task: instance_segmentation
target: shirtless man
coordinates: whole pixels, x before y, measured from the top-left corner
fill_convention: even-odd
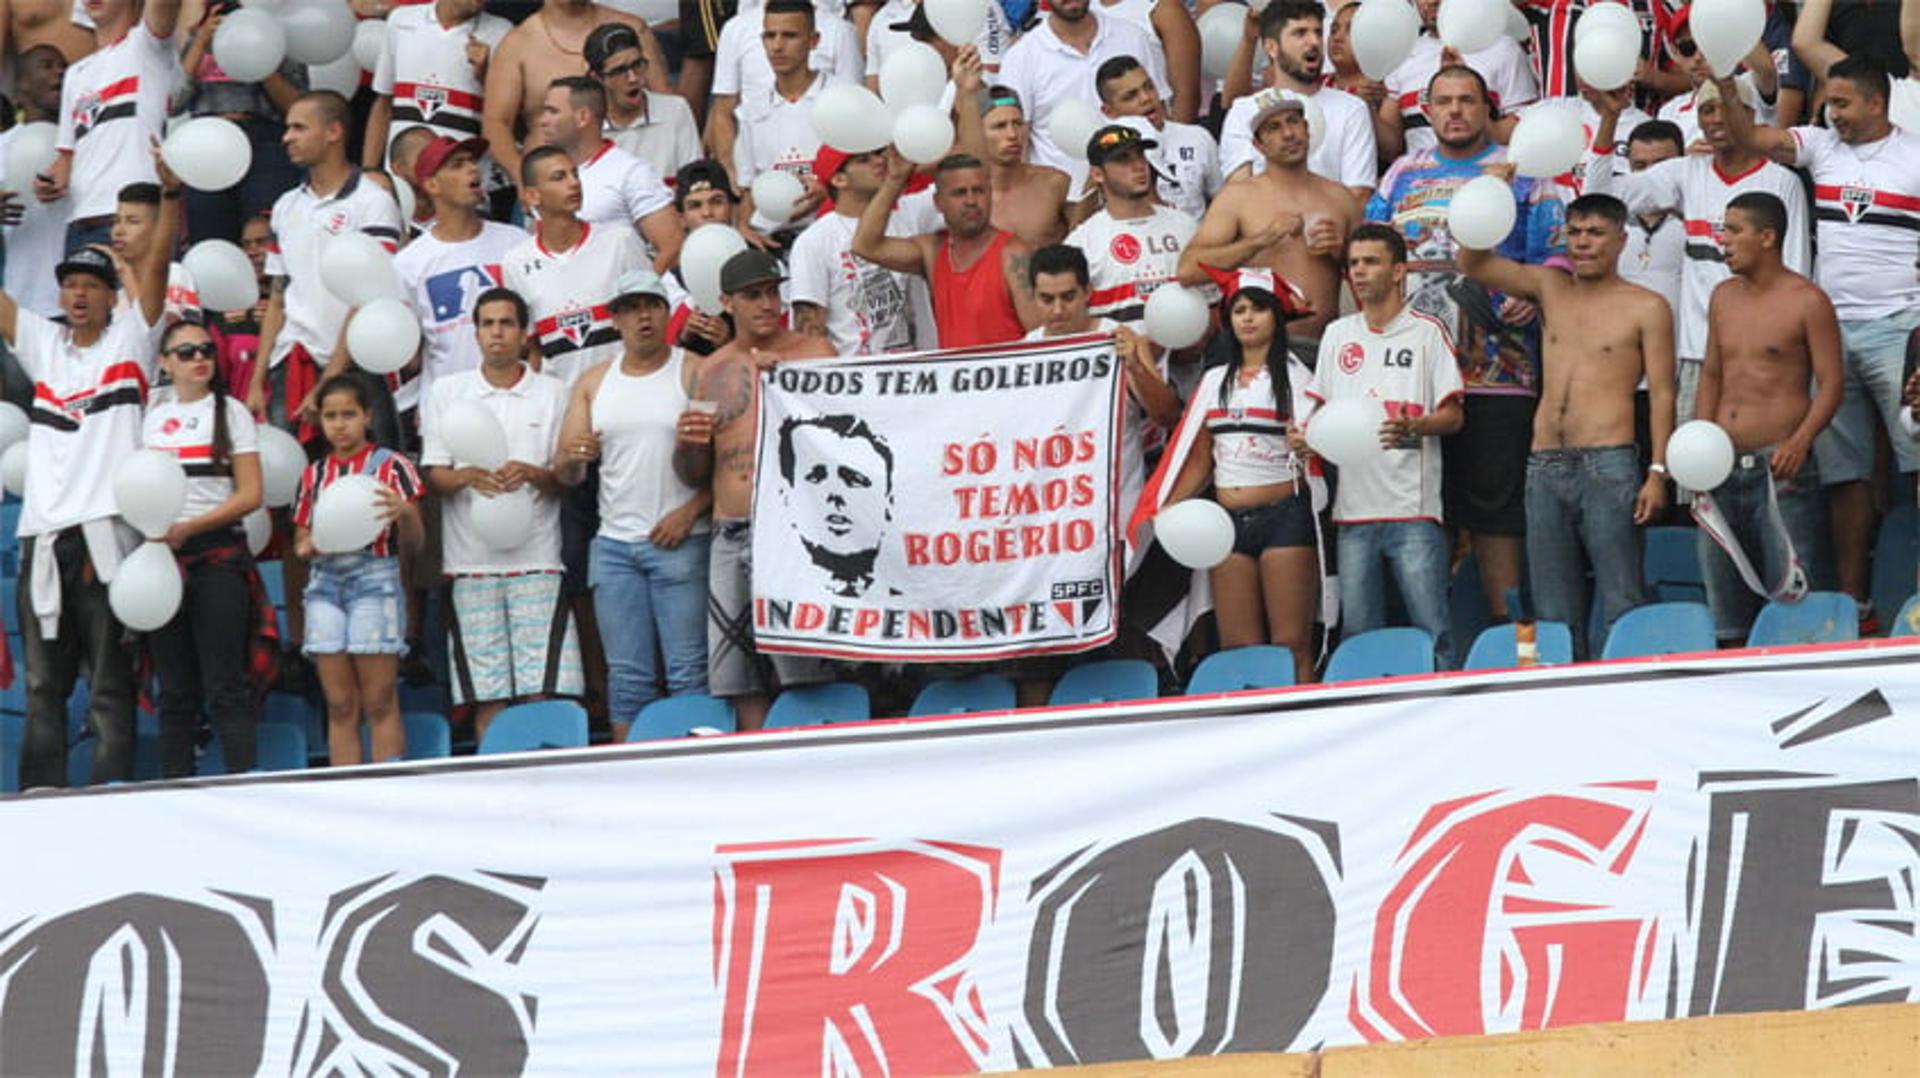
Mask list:
[[[1018,94],[1007,87],[995,86],[988,89],[989,106],[984,118],[992,192],[992,227],[1009,232],[1035,248],[1060,242],[1077,221],[1070,220],[1067,203],[1071,178],[1063,171],[1029,162],[1029,130]]]
[[[1223,188],[1209,208],[1198,232],[1181,256],[1179,275],[1184,284],[1206,284],[1209,279],[1205,267],[1231,271],[1248,265],[1272,270],[1306,293],[1315,313],[1288,324],[1289,342],[1305,363],[1314,361],[1322,327],[1338,314],[1340,275],[1338,256],[1362,211],[1346,187],[1312,173],[1307,166],[1309,135],[1304,99],[1289,90],[1269,88],[1256,95],[1264,98],[1252,117],[1254,142],[1267,161],[1266,169]]]
[[[1722,646],[1739,646],[1766,597],[1750,586],[1721,542],[1731,542],[1756,572],[1759,588],[1779,592],[1795,563],[1810,569],[1821,531],[1824,502],[1811,445],[1843,403],[1844,383],[1839,324],[1831,301],[1815,283],[1784,265],[1783,242],[1789,231],[1786,203],[1770,192],[1746,192],[1727,203],[1720,243],[1732,276],[1715,289],[1709,302],[1706,351],[1693,418],[1711,419],[1726,430],[1738,453],[1731,475],[1693,508],[1702,525],[1697,541],[1708,601]],[[1774,526],[1769,510],[1769,486],[1778,501],[1780,527]],[[1809,379],[1817,385],[1817,396],[1809,396]]]
[[[0,55],[11,57],[23,54],[39,44],[50,44],[58,48],[69,64],[95,51],[95,35],[89,28],[75,23],[72,18],[74,8],[70,0],[0,0]]]
[[[1665,448],[1674,427],[1672,312],[1663,296],[1620,279],[1615,268],[1625,241],[1626,207],[1612,196],[1588,194],[1567,207],[1567,248],[1574,275],[1461,247],[1457,259],[1461,270],[1492,289],[1537,301],[1544,317],[1543,384],[1535,419],[1526,483],[1526,547],[1535,616],[1570,626],[1576,661],[1589,658],[1584,574],[1591,565],[1608,629],[1626,611],[1645,602],[1640,537],[1634,529],[1657,515],[1666,504]],[[1653,459],[1643,479],[1634,442],[1635,389],[1644,376],[1649,387]]]
[[[751,535],[760,374],[777,361],[831,357],[835,351],[823,336],[799,333],[783,325],[780,286],[783,276],[777,261],[764,251],[749,248],[724,263],[720,277],[723,305],[733,318],[737,337],[707,358],[698,375],[693,400],[718,403],[714,414],[690,408],[677,419],[678,438],[672,462],[677,477],[696,490],[712,485],[714,517],[709,571],[708,682],[711,695],[733,701],[742,731],[763,727],[775,684],[769,684],[766,661],[755,651],[752,626]],[[822,661],[783,655],[768,657],[777,687],[825,681],[832,676]]]
[[[484,96],[482,134],[489,143],[496,162],[515,180],[519,178],[520,132],[537,139],[538,121],[546,89],[556,79],[589,74],[583,51],[587,36],[601,23],[616,22],[632,26],[640,38],[648,72],[648,89],[670,93],[666,78],[667,66],[654,35],[643,20],[590,0],[545,0],[543,6],[504,37],[487,67]]]

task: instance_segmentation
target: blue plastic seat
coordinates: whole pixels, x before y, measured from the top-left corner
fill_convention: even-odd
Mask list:
[[[96,741],[90,733],[68,745],[68,785],[72,788],[85,787],[91,783],[91,775],[96,746]]]
[[[1365,632],[1342,641],[1329,660],[1323,678],[1328,683],[1432,673],[1435,669],[1434,644],[1431,635],[1421,629],[1409,627],[1392,627]]]
[[[266,594],[271,604],[278,608],[285,608],[286,600],[283,562],[279,560],[258,561],[256,565]]]
[[[1112,659],[1083,663],[1068,670],[1055,685],[1049,697],[1049,706],[1109,703],[1153,699],[1159,695],[1158,675],[1151,664],[1139,659]]]
[[[403,683],[397,689],[403,713],[426,712],[447,715],[451,713],[451,700],[449,690],[441,684],[415,685]],[[535,702],[550,703],[555,701]]]
[[[6,641],[15,666],[15,675],[11,685],[0,690],[0,711],[24,716],[27,702],[25,656],[23,639],[17,634],[9,633]]]
[[[1017,705],[1016,687],[1010,679],[997,675],[978,675],[973,677],[941,679],[930,682],[919,691],[909,711],[911,717],[962,714],[1014,710]]]
[[[425,760],[446,758],[452,755],[450,723],[446,717],[432,712],[404,712],[402,716],[405,745],[404,754],[395,758],[405,760]],[[362,760],[375,763],[372,753],[370,730],[363,723],[361,731]]]
[[[628,729],[626,742],[675,739],[690,736],[697,730],[731,733],[737,729],[737,721],[731,703],[701,693],[659,698],[644,707]]]
[[[848,681],[794,687],[783,691],[774,701],[765,722],[765,729],[782,729],[836,723],[863,722],[871,718],[871,707],[869,695],[863,686]]]
[[[1608,637],[1601,657],[1608,660],[1713,651],[1717,642],[1711,613],[1705,604],[1689,602],[1650,603],[1630,610],[1617,621]]]
[[[1292,686],[1295,682],[1295,665],[1293,653],[1285,648],[1269,645],[1255,645],[1223,650],[1207,656],[1192,673],[1186,689],[1188,695],[1195,695]]]
[[[1784,646],[1856,640],[1858,636],[1858,613],[1853,599],[1844,593],[1814,591],[1806,594],[1799,602],[1789,603],[1776,600],[1768,602],[1756,618],[1747,641],[1749,647]]]
[[[1870,594],[1883,626],[1890,624],[1885,619],[1915,590],[1916,565],[1920,565],[1920,520],[1913,505],[1901,505],[1891,509],[1881,524],[1875,544],[1871,567]]]
[[[588,745],[588,716],[582,705],[570,700],[549,700],[512,705],[502,710],[489,725],[477,748],[477,754],[484,755],[561,748],[579,748]]]
[[[0,577],[0,609],[0,613],[4,618],[5,631],[10,635],[16,635],[22,632],[19,617],[17,598],[18,590],[17,579],[11,576]],[[24,665],[24,656],[16,652],[15,657],[16,664]]]
[[[19,789],[18,781],[25,722],[23,714],[0,713],[0,793],[17,793]]]
[[[1911,637],[1920,636],[1920,593],[1908,598],[1889,627],[1889,637]]]
[[[1643,565],[1643,578],[1657,602],[1706,602],[1703,574],[1698,551],[1698,532],[1696,528],[1683,526],[1658,526],[1645,529]]]
[[[1493,623],[1495,617],[1487,600],[1476,557],[1470,552],[1456,568],[1452,575],[1448,594],[1452,640],[1458,642],[1475,639],[1483,628]],[[1512,589],[1516,597],[1519,589]]]
[[[1498,670],[1518,667],[1514,624],[1489,626],[1476,637],[1463,666],[1464,670]],[[1535,623],[1537,661],[1542,664],[1566,664],[1572,662],[1572,643],[1570,630],[1564,623],[1540,621]]]

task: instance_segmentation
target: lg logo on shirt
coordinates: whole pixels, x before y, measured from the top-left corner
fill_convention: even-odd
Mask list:
[[[1356,342],[1349,342],[1342,347],[1338,356],[1339,365],[1342,371],[1348,374],[1357,373],[1363,365],[1365,353],[1363,347]]]

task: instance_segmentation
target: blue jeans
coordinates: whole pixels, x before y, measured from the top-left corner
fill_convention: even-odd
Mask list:
[[[608,711],[614,722],[631,723],[645,705],[657,698],[660,673],[656,652],[663,658],[669,695],[707,693],[707,602],[710,535],[694,534],[673,549],[663,549],[644,539],[629,543],[598,535],[591,542],[588,574],[608,670]]]
[[[1769,589],[1781,580],[1787,565],[1787,551],[1767,521],[1767,478],[1773,449],[1739,455],[1727,480],[1712,492],[1713,501],[1732,528],[1746,555]],[[1765,598],[1749,590],[1727,554],[1701,528],[1696,539],[1707,599],[1713,613],[1717,638],[1723,646],[1743,644]],[[1826,530],[1820,471],[1811,454],[1793,480],[1774,483],[1783,523],[1798,558],[1813,582],[1821,579],[1815,565]]]
[[[1646,602],[1642,571],[1642,539],[1633,519],[1634,503],[1643,481],[1634,446],[1535,451],[1529,457],[1526,482],[1526,547],[1534,617],[1569,625],[1576,661],[1589,658],[1585,574],[1591,567],[1606,629],[1627,611]]]
[[[1391,575],[1415,626],[1428,632],[1434,638],[1437,667],[1450,670],[1453,659],[1450,634],[1451,618],[1448,600],[1449,546],[1442,526],[1427,520],[1337,524],[1338,562],[1343,631],[1350,635],[1381,628],[1386,624],[1385,571]]]

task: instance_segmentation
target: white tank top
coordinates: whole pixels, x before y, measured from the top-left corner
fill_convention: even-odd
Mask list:
[[[689,402],[683,384],[684,352],[676,347],[659,370],[639,376],[623,373],[619,358],[610,364],[592,400],[591,415],[602,445],[599,500],[600,518],[599,534],[621,542],[645,540],[659,520],[690,500],[695,494],[672,470],[672,456],[676,441],[677,420]],[[704,519],[694,527],[694,533],[705,533],[709,523]]]

